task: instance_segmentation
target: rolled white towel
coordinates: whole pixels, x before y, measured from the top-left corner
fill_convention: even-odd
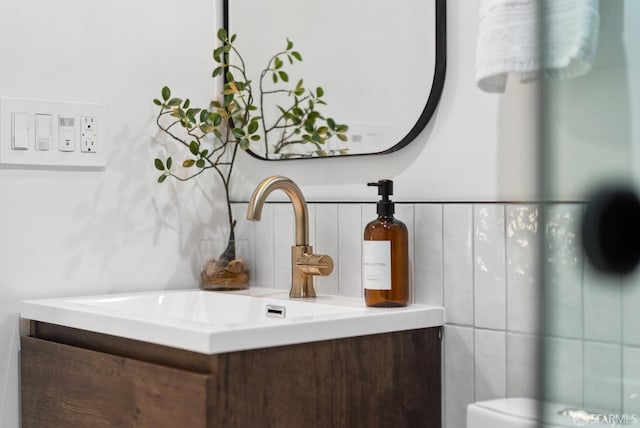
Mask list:
[[[529,81],[541,76],[556,78],[569,78],[583,75],[589,71],[596,54],[599,26],[598,0],[481,0],[476,55],[476,81],[479,88],[487,92],[503,92],[506,86],[508,74],[513,73],[522,81]]]

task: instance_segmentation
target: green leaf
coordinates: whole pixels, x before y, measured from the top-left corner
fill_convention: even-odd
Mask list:
[[[157,182],[159,183],[163,183],[165,181],[168,176],[169,175],[163,174],[159,176]]]
[[[183,162],[182,166],[186,168],[192,167],[195,163],[195,160],[193,159],[188,159]]]
[[[284,71],[279,71],[278,73],[280,78],[285,82],[288,82],[289,80],[288,74]]]
[[[283,62],[277,57],[276,57],[274,62],[275,68],[276,70],[281,68],[283,66]]]
[[[192,141],[189,145],[189,149],[192,154],[194,155],[198,155],[199,153],[199,145],[196,141]]]
[[[228,71],[226,74],[226,78],[227,82],[232,82],[234,81],[234,77],[232,72]]]
[[[276,73],[274,72],[272,75],[272,77],[273,83],[277,83],[278,82],[278,78]]]
[[[170,89],[166,86],[165,85],[162,89],[162,97],[164,101],[167,101],[170,97],[171,93]]]
[[[343,133],[347,131],[349,129],[347,125],[337,125],[335,130],[337,131],[335,132]]]
[[[222,116],[214,113],[211,118],[214,126],[216,126],[216,127],[220,125],[222,121]]]
[[[217,33],[217,39],[223,42],[228,38],[226,30],[224,28],[220,28]]]
[[[250,145],[250,141],[248,139],[244,138],[242,139],[241,139],[239,143],[240,147],[242,150],[246,150],[248,149]]]
[[[163,105],[162,104],[162,102],[160,100],[156,99],[155,100],[154,98],[153,103],[159,106]]]
[[[213,78],[220,76],[222,74],[223,68],[222,66],[218,66],[213,70],[212,77],[215,77]]]
[[[249,134],[254,134],[258,129],[259,125],[257,121],[254,121],[250,122],[247,129]]]
[[[185,109],[187,109],[189,107],[190,103],[190,99],[187,98],[184,102],[183,107]]]
[[[296,51],[292,51],[294,52],[291,52],[291,55],[299,61],[302,61],[302,57],[300,53]]]
[[[199,168],[204,168],[205,164],[205,161],[202,159],[198,159],[200,160],[196,161],[196,166]]]
[[[341,133],[337,133],[339,134],[336,134],[338,138],[342,141],[347,141],[348,139],[346,135]]]
[[[314,130],[312,123],[308,122],[305,122],[304,127],[307,132],[312,133]]]
[[[219,47],[213,50],[213,56],[214,60],[218,63],[222,62],[221,59],[221,55],[223,52],[223,48],[221,47]]]
[[[316,90],[316,94],[318,98],[319,96],[319,98],[323,96],[324,95],[324,91],[322,87],[317,87]]]
[[[287,40],[287,46],[286,50],[288,50],[292,49],[294,45],[292,41],[288,39]]]
[[[328,125],[331,130],[335,130],[336,129],[336,125],[335,121],[331,118],[328,118],[326,121]]]
[[[245,136],[245,131],[240,128],[235,128],[232,130],[232,134],[237,138],[241,138]]]
[[[253,135],[249,138],[253,141],[257,141],[261,140],[261,136],[257,134],[255,135]]]
[[[207,157],[207,156],[209,152],[210,151],[206,149],[204,150],[200,153],[201,158],[202,157],[203,158]]]
[[[171,169],[172,165],[172,157],[168,157],[170,158],[167,158],[166,163],[166,168],[167,170]]]
[[[233,34],[230,39],[230,42],[233,43],[235,42],[237,35],[235,34]]]
[[[173,107],[175,106],[179,106],[182,102],[183,101],[179,98],[173,98],[168,101],[168,105]]]
[[[155,168],[161,171],[165,171],[165,168],[163,162],[159,159],[157,157],[154,161]]]

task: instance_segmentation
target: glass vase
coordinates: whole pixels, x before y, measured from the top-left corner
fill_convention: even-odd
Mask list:
[[[237,239],[233,240],[221,239],[202,239],[200,247],[201,261],[200,288],[207,290],[240,290],[249,288],[251,275],[249,267],[250,249],[248,239]]]

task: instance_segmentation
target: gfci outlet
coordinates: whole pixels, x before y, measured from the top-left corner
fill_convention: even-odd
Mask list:
[[[106,128],[106,107],[100,104],[14,98],[0,98],[0,164],[94,168],[103,169],[106,165],[106,150],[108,146],[104,132]]]
[[[96,148],[95,139],[93,138],[83,136],[81,140],[81,152],[86,153],[96,153]]]

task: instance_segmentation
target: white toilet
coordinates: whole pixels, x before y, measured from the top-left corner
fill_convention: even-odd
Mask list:
[[[467,428],[561,428],[581,426],[587,426],[591,428],[611,428],[612,424],[603,424],[593,420],[594,416],[584,411],[566,405],[551,403],[544,403],[543,407],[544,419],[539,416],[540,402],[529,398],[506,398],[472,403],[467,406]]]
[[[482,401],[469,404],[467,408],[467,428],[538,428],[540,424],[538,413],[539,402],[529,398],[508,398],[485,401]]]

